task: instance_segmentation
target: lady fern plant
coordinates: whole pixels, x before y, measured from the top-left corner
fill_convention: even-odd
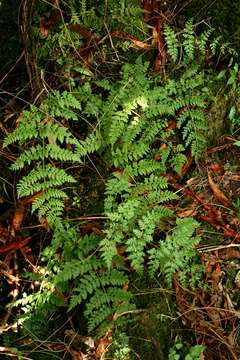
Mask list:
[[[204,149],[206,142],[207,121],[205,115],[205,110],[209,99],[204,72],[197,66],[190,67],[176,78],[169,78],[164,84],[159,76],[154,78],[149,75],[149,63],[144,62],[140,56],[135,64],[125,64],[122,69],[121,79],[113,84],[104,79],[94,82],[98,87],[98,93],[93,94],[93,84],[74,92],[81,105],[83,113],[97,124],[91,133],[82,143],[83,149],[88,148],[93,143],[99,143],[99,150],[107,163],[112,167],[112,174],[106,183],[106,196],[104,202],[104,211],[109,220],[105,226],[105,236],[100,243],[102,255],[109,270],[114,260],[118,257],[119,250],[122,246],[133,268],[138,271],[143,272],[146,256],[146,249],[152,245],[156,230],[161,231],[161,221],[174,215],[167,204],[177,199],[177,195],[168,189],[167,179],[160,175],[171,169],[179,173],[186,160],[186,149],[190,149],[196,160],[200,157]],[[169,120],[176,118],[176,126],[181,130],[182,134],[176,129],[168,129]],[[101,144],[97,139],[103,139]],[[176,141],[181,142],[177,146]]]
[[[31,314],[37,312],[40,317],[46,318],[51,312],[64,309],[70,311],[81,305],[84,316],[87,322],[88,331],[91,332],[100,327],[99,331],[105,330],[122,320],[122,315],[134,309],[133,295],[128,290],[128,285],[129,281],[124,263],[119,261],[115,263],[114,268],[107,269],[99,253],[98,249],[101,238],[93,232],[84,236],[80,235],[78,226],[71,226],[66,222],[62,222],[56,229],[53,236],[51,247],[46,248],[43,254],[44,259],[48,261],[47,268],[39,270],[38,281],[41,282],[41,288],[38,292],[25,296],[14,303],[14,306],[22,306],[24,312],[20,318],[20,322],[28,321],[28,326],[34,326],[31,322]]]
[[[199,225],[197,221],[191,218],[186,218],[184,219],[177,219],[176,225],[171,234],[168,234],[165,239],[160,241],[159,247],[156,247],[149,250],[149,260],[148,264],[150,277],[154,277],[158,271],[162,272],[166,280],[166,282],[171,288],[173,276],[178,272],[181,274],[179,276],[182,283],[185,282],[188,274],[191,270],[192,263],[191,263],[196,256],[196,250],[195,248],[201,240],[200,236],[196,236],[195,232]],[[190,279],[193,283],[193,287],[200,280],[202,273],[202,268],[199,263],[195,268],[196,272]]]
[[[81,84],[70,91],[53,92],[37,107],[32,106],[29,111],[24,112],[15,131],[4,140],[4,147],[18,142],[23,150],[11,168],[26,172],[17,185],[18,197],[36,195],[32,204],[33,211],[37,210],[40,218],[46,217],[50,226],[55,230],[51,245],[45,252],[48,259],[47,276],[41,280],[43,285],[39,293],[29,296],[30,309],[53,306],[67,306],[70,311],[80,305],[84,307],[90,332],[102,324],[118,318],[132,307],[132,296],[128,291],[128,270],[142,272],[148,268],[152,277],[160,271],[164,274],[169,285],[176,270],[184,273],[195,253],[195,245],[201,240],[195,234],[198,225],[193,219],[177,220],[175,230],[166,236],[166,223],[169,231],[168,219],[176,217],[169,203],[177,201],[177,194],[169,188],[166,173],[173,170],[180,175],[187,158],[186,153],[190,151],[197,162],[206,147],[207,123],[206,111],[213,98],[211,83],[214,79],[204,68],[198,56],[203,50],[211,34],[207,33],[199,41],[195,36],[191,21],[184,30],[182,43],[170,27],[165,27],[165,36],[170,56],[174,63],[169,68],[167,80],[160,75],[152,74],[149,62],[140,55],[136,61],[124,63],[115,81],[104,78],[82,78]],[[109,171],[109,176],[105,181],[104,214],[107,218],[101,236],[92,235],[80,237],[77,228],[62,223],[64,204],[67,195],[63,187],[76,181],[66,167],[73,164],[83,164],[93,153],[104,161]],[[77,138],[69,131],[74,120],[75,130],[85,128],[86,137]],[[90,11],[83,1],[84,12]],[[179,57],[184,52],[186,60]],[[29,165],[29,171],[24,170]]]
[[[33,210],[38,210],[40,217],[46,216],[49,223],[54,225],[61,215],[64,207],[65,192],[59,188],[68,182],[75,182],[72,176],[63,169],[63,163],[82,163],[85,157],[96,151],[102,157],[113,171],[106,183],[106,196],[104,202],[104,212],[109,219],[105,227],[105,236],[100,243],[102,256],[109,269],[118,252],[118,248],[123,245],[133,268],[142,272],[144,267],[145,251],[151,244],[161,220],[173,215],[166,203],[177,199],[177,195],[168,189],[167,179],[160,175],[171,169],[179,173],[186,160],[186,150],[190,150],[197,161],[201,155],[206,143],[207,121],[205,111],[211,99],[211,91],[207,86],[209,80],[202,68],[192,60],[189,48],[186,52],[188,59],[188,66],[169,73],[168,79],[163,81],[161,75],[153,77],[149,71],[149,63],[139,57],[135,63],[123,65],[119,80],[112,83],[106,79],[99,79],[88,81],[71,92],[54,92],[37,108],[32,108],[30,112],[25,112],[19,126],[4,142],[4,147],[18,140],[22,144],[27,142],[26,148],[13,165],[13,170],[22,169],[26,164],[35,167],[19,181],[17,194],[21,197],[37,193],[38,197],[33,201]],[[66,121],[75,120],[79,123],[83,117],[89,125],[86,138],[81,140],[75,138],[67,128],[61,124],[61,120]],[[186,25],[184,47],[187,48],[186,40],[194,37],[190,24]],[[177,39],[169,29],[167,31],[172,34],[168,41],[173,43]],[[169,123],[173,118],[177,128],[168,128]]]
[[[37,210],[40,218],[46,217],[50,226],[54,226],[61,218],[64,208],[64,201],[67,197],[67,193],[59,188],[68,183],[74,183],[75,179],[62,168],[64,163],[82,163],[76,149],[80,142],[71,134],[68,128],[62,125],[58,119],[63,116],[65,120],[76,120],[76,114],[73,110],[80,108],[80,104],[77,99],[67,92],[53,92],[39,107],[31,106],[30,111],[24,111],[22,115],[19,119],[19,124],[15,131],[10,134],[4,141],[3,147],[5,147],[17,142],[24,147],[23,151],[11,167],[15,171],[25,169],[25,166],[29,166],[31,170],[26,175],[22,177],[17,186],[17,193],[19,198],[33,195],[37,195],[33,201],[32,206],[33,211]]]

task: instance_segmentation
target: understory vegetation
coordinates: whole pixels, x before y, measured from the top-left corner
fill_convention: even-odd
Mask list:
[[[229,13],[230,1],[225,1],[221,9],[223,21],[222,34],[215,8],[209,4],[200,16],[193,2],[102,0],[29,1],[23,0],[19,4],[1,3],[2,13],[12,12],[12,27],[20,30],[11,38],[12,50],[9,61],[3,56],[0,63],[4,63],[2,74],[1,122],[0,251],[1,288],[0,352],[5,359],[106,359],[123,360],[144,359],[193,360],[238,359],[240,352],[239,336],[240,278],[239,256],[240,228],[240,113],[238,28],[225,25],[234,15]]]

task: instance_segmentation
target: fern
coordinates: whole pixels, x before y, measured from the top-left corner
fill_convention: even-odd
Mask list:
[[[110,316],[115,316],[116,318],[126,311],[130,310],[135,309],[135,305],[129,303],[133,300],[133,295],[129,292],[121,288],[112,287],[108,287],[108,289],[104,291],[99,289],[87,304],[85,313],[84,313],[86,317],[90,318],[89,323],[88,330],[91,331],[95,329],[100,324]]]
[[[32,312],[38,310],[40,314],[45,311],[47,313],[57,307],[68,307],[68,312],[80,305],[84,307],[84,314],[88,320],[88,328],[91,332],[100,325],[109,324],[109,319],[115,317],[116,321],[122,312],[128,311],[135,308],[133,301],[133,295],[127,291],[128,277],[125,273],[124,268],[107,270],[101,258],[96,251],[96,246],[100,240],[98,236],[93,233],[83,237],[79,236],[79,229],[76,227],[71,227],[65,223],[60,223],[54,234],[52,246],[45,249],[44,254],[48,261],[48,265],[46,269],[40,273],[38,279],[41,283],[41,290],[33,294],[26,295],[21,299],[17,300],[13,305],[16,307],[21,305],[24,310],[24,314],[21,319],[23,323],[29,319]],[[68,305],[65,295],[68,291],[69,303]],[[54,250],[58,247],[58,253]],[[61,248],[61,256],[58,255]]]
[[[169,25],[165,24],[164,29],[164,34],[168,52],[171,57],[173,61],[173,62],[177,62],[179,54],[179,44],[176,33]]]
[[[62,264],[58,272],[53,278],[54,287],[60,292],[68,290],[70,281],[74,285],[70,299],[68,311],[81,304],[86,305],[84,313],[88,320],[88,327],[90,332],[109,318],[109,316],[113,316],[116,312],[120,312],[133,308],[132,299],[132,295],[125,288],[128,282],[128,276],[120,269],[115,269],[107,270],[104,266],[103,261],[96,252],[96,245],[100,240],[98,236],[93,233],[82,238],[77,235],[77,229],[71,228],[70,237],[68,241],[68,248],[70,244],[74,247],[77,239],[83,247],[78,247],[79,251],[75,255],[74,259],[71,255],[71,260],[67,260],[68,249],[63,249],[62,260]],[[69,236],[69,227],[55,234],[55,241],[63,236]],[[87,246],[83,246],[85,242]]]
[[[189,20],[186,24],[186,25],[183,32],[183,39],[184,37],[183,46],[186,55],[186,59],[189,61],[193,60],[194,56],[195,48],[195,44],[196,38],[193,29],[193,20]]]
[[[85,140],[81,140],[80,156],[92,152],[90,144],[94,144],[93,151],[101,149],[101,153],[109,165],[119,169],[106,183],[105,213],[109,220],[105,228],[105,238],[100,242],[102,256],[108,268],[112,268],[112,262],[118,255],[118,247],[123,246],[133,267],[138,271],[143,272],[146,250],[151,244],[161,219],[169,217],[172,213],[165,204],[178,198],[175,193],[167,190],[167,180],[159,176],[159,172],[165,172],[170,165],[176,172],[181,173],[182,167],[186,161],[185,150],[190,148],[195,159],[200,158],[206,143],[207,121],[204,111],[210,98],[208,93],[204,73],[198,66],[194,64],[185,69],[177,79],[171,78],[163,86],[148,75],[148,63],[144,63],[140,56],[134,64],[125,64],[122,69],[121,79],[111,86],[107,81],[96,81],[97,85],[103,88],[104,94],[93,95],[92,86],[86,86],[75,93],[84,113],[88,113],[90,107],[97,103],[101,107],[91,112],[91,119],[95,118],[96,127]],[[171,136],[177,134],[175,130],[167,132],[168,119],[175,116],[177,125],[182,131],[182,143],[178,146],[171,141]],[[159,160],[155,160],[156,150],[156,144],[162,141],[169,144],[163,149],[159,149]],[[190,24],[185,32],[190,34]]]
[[[133,267],[139,271],[143,270],[144,252],[146,245],[152,241],[155,230],[161,218],[165,218],[171,215],[171,211],[161,205],[162,203],[176,199],[176,195],[170,191],[164,190],[167,186],[167,181],[163,178],[154,176],[152,173],[150,177],[146,177],[145,183],[137,182],[131,187],[123,188],[122,198],[126,200],[117,206],[116,202],[119,192],[114,194],[111,188],[108,191],[109,197],[107,197],[105,202],[106,214],[109,218],[110,222],[106,230],[106,238],[101,243],[101,248],[103,253],[103,257],[108,267],[110,268],[114,257],[117,253],[117,244],[126,243],[126,251]],[[125,174],[122,174],[123,181],[126,181]],[[121,176],[118,176],[119,181],[122,181]]]
[[[199,225],[194,219],[190,218],[183,219],[177,219],[176,226],[173,231],[172,234],[167,236],[165,240],[160,240],[159,247],[157,248],[153,248],[149,250],[149,274],[153,277],[160,268],[166,279],[167,284],[171,286],[173,277],[176,272],[179,271],[186,274],[189,270],[190,262],[191,260],[196,254],[195,246],[200,242],[200,237],[194,235],[195,231]],[[200,265],[197,269],[198,271],[202,271]]]
[[[40,274],[41,288],[39,292],[31,294],[16,303],[23,306],[27,316],[38,309],[45,311],[63,307],[71,311],[77,307],[83,308],[88,324],[89,331],[95,331],[97,327],[118,319],[122,313],[134,308],[133,296],[128,289],[129,278],[128,274],[129,268],[141,273],[148,268],[150,276],[154,276],[159,272],[163,273],[170,287],[174,273],[178,272],[180,280],[196,282],[201,278],[199,263],[194,263],[196,245],[201,239],[194,234],[199,225],[194,219],[176,219],[176,227],[172,229],[170,218],[174,217],[173,207],[178,195],[169,187],[164,173],[174,171],[180,174],[187,159],[186,154],[191,152],[195,161],[199,160],[205,148],[207,131],[207,110],[214,98],[214,89],[211,85],[215,77],[202,66],[204,50],[211,42],[211,31],[205,32],[199,40],[194,32],[191,20],[180,35],[166,25],[164,31],[168,53],[175,64],[169,64],[167,78],[163,79],[161,75],[152,75],[149,63],[144,56],[131,55],[119,71],[115,80],[101,79],[103,73],[92,64],[92,70],[75,70],[80,76],[69,85],[70,91],[53,91],[38,107],[32,106],[20,116],[17,129],[4,140],[4,147],[17,142],[22,149],[11,169],[24,171],[23,177],[19,181],[17,187],[18,197],[33,196],[32,211],[37,211],[40,218],[45,217],[54,231],[52,242],[44,253],[47,266],[44,273]],[[74,164],[83,166],[92,154],[103,162],[110,173],[105,182],[104,213],[107,219],[103,226],[101,237],[94,234],[80,236],[80,229],[63,221],[64,206],[68,195],[62,188],[76,182],[70,170],[64,170]],[[117,26],[121,29],[143,37],[142,14],[139,1],[130,2],[110,0],[96,8],[95,1],[69,2],[69,11],[74,17],[74,21],[98,33],[108,30],[109,18],[105,17],[104,27],[100,14],[105,14],[106,10],[111,11],[111,32]],[[73,33],[62,25],[58,34],[50,35],[48,46],[55,44],[51,52],[57,59],[59,52],[63,55],[58,63],[70,71],[72,65],[70,56],[72,49],[69,43],[75,40]],[[212,52],[218,51],[220,40],[212,41]],[[78,40],[74,45],[81,46],[82,38],[77,34]],[[73,126],[75,133],[79,132],[79,139],[69,131]],[[191,272],[191,265],[195,272],[195,278]],[[165,238],[166,224],[169,233]],[[114,40],[114,47],[120,44]]]
[[[206,47],[207,45],[210,40],[210,38],[213,33],[214,29],[211,28],[203,32],[200,36],[197,41],[198,43],[199,49],[203,56],[204,55],[205,57]]]
[[[76,120],[76,114],[72,109],[80,108],[80,103],[73,95],[67,92],[60,93],[55,92],[42,102],[39,108],[32,107],[31,112],[27,111],[22,114],[19,125],[14,132],[9,135],[5,140],[3,146],[8,146],[17,141],[21,144],[31,139],[31,145],[25,150],[19,156],[12,166],[12,170],[18,170],[31,165],[36,166],[29,173],[20,180],[17,186],[18,196],[21,197],[41,193],[33,203],[33,211],[38,210],[39,217],[47,217],[50,226],[53,226],[56,221],[61,218],[64,208],[64,201],[67,197],[66,193],[57,188],[67,183],[71,183],[75,182],[74,178],[59,167],[56,166],[58,162],[65,163],[65,162],[78,163],[82,162],[77,148],[81,146],[79,141],[72,135],[68,129],[56,121],[54,117],[64,116],[65,119]],[[55,161],[56,165],[54,167],[51,161]],[[70,145],[71,149],[65,147]]]
[[[81,13],[82,17],[86,16],[87,7],[86,0],[82,0],[81,3],[81,9],[82,15]]]

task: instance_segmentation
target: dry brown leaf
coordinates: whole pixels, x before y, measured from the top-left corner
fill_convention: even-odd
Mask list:
[[[234,174],[230,176],[230,180],[236,181],[240,181],[240,175]]]
[[[97,359],[100,358],[100,359],[104,357],[103,356],[107,351],[112,342],[111,338],[112,334],[112,332],[111,327],[106,333],[104,336],[103,335],[99,341],[99,343],[95,352],[95,355]]]
[[[148,50],[151,48],[149,44],[139,40],[134,36],[126,32],[122,31],[115,31],[108,34],[112,37],[120,38],[126,40],[130,41],[135,47],[142,49]]]
[[[81,226],[82,230],[82,235],[84,235],[88,233],[93,232],[97,234],[98,235],[102,235],[102,229],[97,225],[99,224],[88,223],[86,224],[84,224]]]
[[[232,218],[229,223],[231,224],[229,225],[240,226],[240,219],[235,217],[236,218]]]
[[[35,200],[45,193],[47,191],[45,190],[46,191],[41,191],[30,196],[24,197],[26,198],[21,198],[21,200],[19,200],[19,205],[26,205],[30,204]]]
[[[10,235],[7,229],[0,223],[0,243],[5,244],[6,244],[9,239]]]
[[[0,247],[0,254],[2,254],[10,251],[17,250],[18,250],[25,246],[31,239],[31,237],[26,237],[28,238],[20,239],[16,242],[12,242],[6,245]]]
[[[165,130],[165,131],[169,131],[175,129],[176,129],[177,126],[176,121],[174,118],[170,118],[168,121],[168,124],[166,129]]]
[[[233,248],[224,248],[226,249],[222,249],[218,250],[218,257],[223,260],[229,260],[236,259],[240,259],[240,253],[239,249]]]
[[[169,146],[165,143],[161,143],[160,146],[161,151],[162,150],[167,148]]]
[[[158,33],[156,27],[154,27],[152,31],[152,46],[154,47],[158,47]]]
[[[192,208],[182,209],[177,210],[177,216],[180,218],[191,217],[196,215],[197,214],[196,207]]]
[[[93,358],[87,354],[85,354],[80,351],[81,352],[74,350],[71,349],[70,351],[72,358],[72,360],[90,360]]]
[[[180,173],[181,177],[182,177],[187,174],[192,164],[193,159],[191,153],[190,153],[188,154],[187,155],[187,160],[183,165],[181,171],[181,175]]]
[[[235,283],[237,288],[240,288],[240,271],[238,271],[235,277]]]
[[[20,208],[16,209],[11,223],[10,230],[11,235],[14,236],[16,231],[18,231],[21,227],[24,217],[25,212],[24,208]]]
[[[45,217],[41,217],[40,219],[40,223],[43,228],[48,232],[50,232],[51,229],[50,228],[48,224],[48,222],[46,218]]]
[[[222,273],[221,267],[220,263],[216,263],[215,268],[212,273],[211,276],[212,284],[214,289],[216,290],[218,289],[218,285],[221,279]]]
[[[152,15],[151,17],[153,10],[153,5],[151,0],[144,0],[143,3],[144,19],[144,20],[147,24],[149,21],[150,20],[152,20]]]
[[[156,161],[159,161],[161,159],[161,155],[160,154],[156,154],[154,157],[155,162]]]
[[[214,182],[209,172],[208,175],[208,179],[209,185],[216,199],[223,205],[229,208],[232,208],[233,206],[229,199],[227,198]]]
[[[223,165],[216,162],[214,163],[212,163],[209,168],[210,168],[210,169],[213,173],[221,175],[224,174],[224,169]]]

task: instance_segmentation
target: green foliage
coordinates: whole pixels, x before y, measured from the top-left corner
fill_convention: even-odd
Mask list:
[[[84,313],[88,323],[88,330],[91,332],[101,325],[102,328],[109,326],[114,317],[116,323],[123,312],[136,308],[132,302],[134,296],[127,290],[128,278],[125,272],[123,264],[119,263],[118,267],[108,270],[96,249],[99,246],[100,238],[94,233],[80,237],[78,227],[71,227],[67,224],[62,224],[55,231],[52,244],[49,248],[45,249],[45,256],[48,261],[48,265],[42,274],[39,274],[39,280],[41,283],[41,290],[35,293],[25,296],[21,299],[15,302],[13,306],[20,306],[25,314],[21,317],[24,328],[35,327],[31,313],[39,312],[38,317],[47,317],[48,312],[61,307],[66,308],[70,311],[77,306],[81,305],[85,308]],[[36,326],[33,332],[38,331]],[[61,248],[61,255],[58,254]],[[68,296],[69,301],[65,300]]]
[[[81,59],[80,48],[86,46],[86,37],[83,35],[71,30],[71,25],[77,24],[88,31],[91,31],[96,37],[103,37],[105,39],[96,50],[93,57],[101,62],[103,58],[110,59],[115,58],[119,62],[119,52],[126,54],[130,57],[135,56],[133,45],[129,40],[108,36],[114,31],[126,33],[137,37],[138,39],[143,40],[148,36],[148,30],[143,18],[143,10],[140,0],[133,0],[129,3],[128,1],[124,0],[117,2],[114,0],[106,1],[66,0],[61,4],[62,14],[66,14],[65,21],[62,15],[61,21],[57,21],[54,27],[45,38],[39,30],[42,27],[39,23],[42,17],[41,7],[43,6],[42,2],[36,5],[34,17],[34,30],[39,63],[44,73],[49,66],[51,72],[54,67],[58,73],[58,81],[68,84],[70,88],[80,81],[84,78],[94,76],[92,72],[76,60],[76,58]],[[110,40],[113,46],[114,52],[108,45]]]
[[[74,178],[61,168],[62,164],[67,162],[74,163],[80,163],[81,161],[78,153],[75,148],[80,145],[79,141],[73,136],[69,130],[60,123],[59,116],[67,120],[76,120],[76,114],[72,109],[80,109],[80,104],[73,95],[67,92],[60,93],[56,91],[49,95],[47,99],[40,104],[39,108],[32,106],[30,111],[25,111],[20,118],[18,127],[4,141],[3,147],[8,146],[13,143],[18,142],[26,147],[17,159],[12,166],[13,171],[22,169],[27,165],[34,167],[29,173],[20,180],[17,186],[18,197],[30,196],[39,193],[39,195],[33,202],[32,211],[38,210],[39,217],[47,217],[49,223],[52,227],[57,220],[61,218],[64,207],[64,201],[67,197],[67,193],[57,188],[67,183],[75,183]]]
[[[88,321],[88,328],[90,332],[101,324],[103,326],[104,321],[113,317],[116,312],[120,313],[132,308],[131,302],[132,296],[125,288],[128,282],[128,278],[124,272],[124,268],[116,268],[108,270],[104,267],[104,263],[96,251],[96,246],[100,241],[99,237],[93,233],[82,238],[78,236],[76,230],[72,229],[72,244],[69,238],[69,229],[65,229],[68,240],[67,247],[72,246],[74,249],[77,243],[81,244],[75,256],[71,253],[71,257],[68,261],[68,255],[69,249],[64,249],[61,258],[61,265],[58,272],[53,280],[55,286],[58,291],[66,291],[72,282],[72,289],[68,311],[81,304],[85,304],[86,307],[84,313]],[[57,241],[58,236],[62,242],[62,229],[60,233],[56,232],[54,241]]]
[[[159,270],[165,274],[167,283],[171,283],[173,275],[179,270],[182,281],[190,277],[190,261],[195,255],[194,246],[201,240],[193,234],[198,225],[193,219],[177,220],[177,225],[173,232],[164,239],[162,235],[166,230],[168,219],[174,215],[167,204],[177,199],[176,193],[168,188],[168,179],[161,175],[170,169],[180,174],[182,167],[186,161],[186,150],[190,150],[197,161],[205,148],[206,124],[205,111],[211,98],[207,86],[209,79],[202,68],[193,61],[195,53],[191,44],[197,42],[192,30],[192,23],[188,23],[184,32],[184,50],[189,64],[169,73],[168,79],[164,82],[161,76],[153,77],[149,71],[149,64],[140,57],[133,63],[125,63],[117,80],[113,83],[105,79],[86,79],[83,85],[76,87],[70,92],[52,92],[40,105],[24,112],[15,131],[4,140],[4,147],[18,142],[24,149],[13,165],[13,170],[23,169],[27,164],[31,169],[19,182],[17,188],[19,197],[37,195],[32,204],[32,211],[38,211],[39,217],[46,217],[49,223],[55,230],[48,256],[48,269],[42,280],[41,292],[31,294],[17,303],[22,305],[28,314],[36,308],[45,309],[49,307],[67,306],[69,311],[79,305],[84,306],[89,332],[132,308],[132,294],[127,291],[128,279],[123,259],[126,254],[130,267],[142,273],[148,259],[148,267],[152,277]],[[102,238],[93,234],[81,238],[73,227],[61,225],[61,219],[67,194],[60,188],[69,183],[74,183],[74,178],[63,169],[67,164],[82,163],[94,152],[101,156],[112,171],[105,186],[104,213],[108,219],[105,225]],[[75,138],[66,125],[70,126],[73,122],[84,129],[84,136],[80,139]],[[169,27],[165,29],[165,37],[173,43],[177,38]],[[177,59],[176,52],[177,46],[171,45],[169,51],[173,59]],[[176,118],[176,129],[167,129],[169,121]],[[194,278],[193,283],[199,279],[200,275]]]
[[[170,55],[173,62],[177,62],[179,55],[179,45],[180,45],[178,41],[176,32],[167,24],[165,24],[164,29],[164,34],[167,45],[168,54]]]
[[[111,348],[112,355],[112,359],[115,360],[128,360],[132,359],[130,357],[131,350],[129,344],[129,339],[125,333],[118,333],[114,336]]]
[[[5,356],[9,357],[9,354],[12,358],[13,356],[18,360],[24,360],[25,357],[24,356],[23,352],[18,350],[16,347],[8,347],[7,349],[2,351],[2,356],[7,355]],[[10,351],[11,352],[11,356],[10,353]]]
[[[184,40],[183,42],[183,46],[186,56],[189,61],[193,60],[194,56],[194,50],[195,41],[196,37],[194,36],[193,29],[193,21],[191,20],[187,22],[185,27],[184,29],[183,36]]]
[[[187,19],[190,17],[194,17],[194,23],[206,23],[206,19],[210,19],[211,25],[215,28],[218,33],[221,33],[224,39],[230,40],[232,45],[239,50],[239,45],[240,31],[238,23],[238,20],[240,13],[239,7],[237,2],[232,2],[229,0],[224,0],[220,2],[216,2],[212,3],[207,6],[205,0],[193,0],[189,3],[186,3],[186,6],[183,11],[184,15]]]
[[[161,219],[171,216],[172,212],[165,207],[161,205],[161,203],[176,199],[176,195],[168,190],[164,190],[167,186],[167,181],[163,178],[158,178],[152,174],[149,178],[148,176],[143,184],[136,181],[134,185],[128,189],[114,194],[114,189],[111,189],[111,183],[108,184],[108,195],[105,201],[106,214],[110,220],[106,229],[106,235],[105,239],[101,241],[101,249],[105,260],[108,267],[111,267],[112,260],[117,253],[117,246],[123,243],[126,244],[126,251],[133,267],[139,271],[143,270],[145,251],[146,246],[153,241],[154,232],[159,225]],[[121,204],[117,205],[117,199],[120,195],[124,200]],[[121,177],[118,182],[121,183]]]
[[[97,3],[92,0],[86,2],[86,0],[68,0],[66,3],[68,12],[70,12],[72,16],[72,20],[84,26],[100,33],[105,32],[107,27],[112,30],[116,29],[125,31],[135,35],[140,34],[145,30],[146,26],[143,21],[143,9],[139,0],[132,0],[130,3],[125,0],[121,0],[118,2],[111,0],[106,2],[102,1]]]
[[[194,235],[195,230],[200,225],[194,219],[190,218],[186,218],[184,219],[177,219],[176,226],[171,234],[167,236],[165,240],[161,240],[158,248],[153,248],[149,250],[149,274],[153,277],[159,269],[162,271],[166,279],[168,286],[171,286],[173,277],[176,272],[179,271],[182,273],[180,278],[182,281],[186,280],[186,276],[190,269],[191,265],[191,260],[196,256],[196,252],[195,247],[200,241],[200,237]],[[197,273],[202,271],[201,267],[195,269]]]
[[[196,36],[194,31],[195,27],[192,19],[187,21],[185,27],[181,33],[177,35],[177,33],[166,23],[164,27],[164,32],[167,49],[172,61],[180,66],[187,66],[192,63],[201,64],[201,67],[204,68],[204,63],[206,55],[206,51],[208,50],[209,54],[207,55],[211,58],[215,57],[213,56],[226,55],[236,57],[237,55],[236,51],[229,44],[224,41],[222,36],[215,36],[214,29],[210,27],[210,28],[202,32],[200,36]]]
[[[125,64],[122,69],[121,78],[114,85],[105,80],[96,82],[101,92],[93,95],[93,85],[84,87],[73,93],[81,103],[83,113],[94,119],[98,125],[82,143],[84,149],[88,148],[89,143],[98,143],[101,138],[101,153],[109,164],[118,169],[106,183],[105,213],[109,220],[106,225],[105,232],[106,236],[100,243],[103,258],[108,268],[111,268],[113,259],[118,253],[118,247],[123,245],[133,268],[143,272],[146,247],[150,247],[157,229],[161,230],[161,220],[170,217],[172,213],[164,204],[177,198],[176,194],[168,190],[167,180],[158,174],[172,167],[179,174],[186,160],[185,149],[190,148],[196,160],[200,157],[206,144],[206,135],[207,127],[205,113],[205,107],[210,98],[207,87],[204,71],[197,65],[190,66],[182,74],[170,79],[164,84],[148,75],[148,63],[144,63],[140,57],[135,64]],[[170,117],[176,117],[178,129],[182,130],[182,144],[176,145],[171,139],[178,134],[176,130],[165,131]],[[158,143],[168,144],[159,149]]]
[[[201,354],[202,354],[204,350],[204,346],[202,345],[198,345],[192,346],[188,349],[187,350],[183,343],[179,342],[176,342],[174,346],[174,347],[171,348],[169,353],[168,360],[198,360],[201,358]]]
[[[173,230],[170,220],[175,219],[173,208],[178,196],[169,186],[166,173],[174,172],[181,176],[182,169],[187,160],[186,153],[191,153],[197,163],[205,149],[208,128],[206,112],[214,97],[216,76],[203,67],[205,47],[209,45],[216,54],[220,39],[211,40],[212,31],[207,31],[199,38],[194,34],[193,22],[189,21],[179,37],[167,24],[164,31],[168,52],[173,62],[169,66],[166,78],[159,74],[152,74],[149,63],[144,55],[131,62],[131,55],[121,68],[115,79],[108,80],[99,70],[95,75],[80,64],[77,71],[81,76],[70,83],[68,91],[52,91],[38,107],[33,106],[20,117],[17,128],[4,141],[4,147],[17,143],[21,146],[21,153],[12,166],[13,171],[22,170],[24,175],[17,184],[18,197],[33,196],[32,211],[37,211],[40,218],[45,217],[54,231],[52,241],[44,254],[47,265],[39,275],[40,290],[24,296],[14,304],[22,307],[24,314],[21,321],[26,325],[34,311],[47,316],[58,309],[71,311],[81,306],[88,325],[88,331],[93,332],[100,327],[109,328],[135,307],[133,294],[128,290],[129,270],[142,273],[147,269],[150,276],[155,277],[160,271],[165,277],[167,284],[171,287],[173,276],[177,273],[183,285],[188,280],[193,288],[200,280],[202,270],[197,260],[195,247],[201,239],[194,233],[199,225],[193,218],[177,219]],[[77,181],[66,167],[78,164],[83,165],[90,158],[94,165],[94,158],[100,158],[110,173],[105,182],[104,214],[107,218],[100,237],[94,233],[80,236],[80,229],[62,220],[67,193],[62,188]],[[104,26],[111,31],[117,26],[143,34],[140,2],[113,1],[103,2],[97,9],[94,1],[73,1],[67,1],[65,5],[72,17],[71,21],[101,32],[103,28],[102,14],[111,14],[112,21],[110,30],[110,16],[105,19]],[[46,52],[54,55],[61,66],[69,65],[65,70],[72,72],[73,64],[70,54],[75,46],[81,45],[84,40],[77,34],[73,34],[64,23],[59,33],[49,35]],[[186,360],[195,358],[196,349],[186,354]],[[76,138],[71,131],[72,128],[82,134],[80,139]],[[118,351],[118,357],[130,355],[126,346],[126,353]],[[179,355],[174,350],[172,359]],[[236,70],[231,77],[236,79]]]

